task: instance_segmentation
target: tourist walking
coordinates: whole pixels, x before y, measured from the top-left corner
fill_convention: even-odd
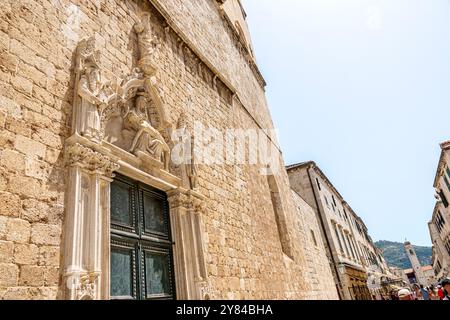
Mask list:
[[[445,278],[441,283],[443,290],[444,296],[443,300],[448,301],[450,301],[450,278]]]

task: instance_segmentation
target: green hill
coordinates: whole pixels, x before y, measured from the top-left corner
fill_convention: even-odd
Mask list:
[[[383,250],[383,254],[388,265],[405,269],[411,268],[411,264],[407,256],[403,243],[394,242],[388,241],[375,241],[375,245],[382,250]],[[431,264],[432,247],[413,246],[415,250],[420,262],[422,266],[429,265]]]

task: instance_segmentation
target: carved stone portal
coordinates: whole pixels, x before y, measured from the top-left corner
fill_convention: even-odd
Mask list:
[[[181,179],[169,174],[170,149],[166,140],[172,128],[166,119],[162,91],[158,85],[153,60],[157,41],[152,32],[149,15],[145,14],[142,20],[134,26],[137,36],[140,56],[138,68],[132,69],[129,75],[112,85],[103,75],[100,66],[100,52],[96,50],[94,37],[80,41],[76,50],[74,95],[72,125],[72,135],[66,140],[65,153],[68,189],[66,193],[66,208],[63,237],[64,247],[63,291],[66,299],[90,300],[109,299],[110,273],[110,184],[116,171],[160,189],[168,194],[171,208],[171,226],[175,243],[173,249],[177,296],[184,299],[201,299],[207,295],[208,287],[203,244],[201,212],[203,197],[196,191],[183,188]],[[192,162],[186,167],[192,190],[196,184],[196,170]]]
[[[81,41],[77,48],[75,69],[76,75],[73,122],[73,132],[94,142],[99,143],[104,139],[137,156],[144,162],[159,162],[165,170],[169,171],[170,149],[164,138],[167,128],[167,123],[164,118],[163,105],[153,72],[149,72],[150,59],[149,55],[153,52],[153,41],[149,40],[150,26],[142,27],[136,27],[142,35],[138,37],[140,51],[145,57],[140,60],[144,69],[134,68],[129,75],[113,87],[110,82],[103,78],[99,65],[100,52],[95,49],[95,41],[93,37]],[[140,26],[149,24],[141,21]]]

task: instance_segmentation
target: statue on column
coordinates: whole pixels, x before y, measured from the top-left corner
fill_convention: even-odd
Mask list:
[[[124,126],[137,132],[131,145],[130,152],[135,154],[139,152],[150,155],[157,160],[163,163],[165,171],[169,169],[170,153],[170,148],[159,131],[152,126],[149,118],[147,109],[149,101],[148,100],[145,92],[139,92],[137,95],[135,105],[128,113],[125,117],[125,122]]]

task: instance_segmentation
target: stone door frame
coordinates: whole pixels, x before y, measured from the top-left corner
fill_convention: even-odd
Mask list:
[[[202,216],[204,212],[204,197],[196,191],[183,188],[181,179],[159,168],[147,168],[139,158],[105,141],[98,144],[76,133],[66,140],[65,152],[67,171],[66,205],[63,240],[63,278],[62,289],[64,298],[72,300],[106,300],[110,298],[110,186],[115,172],[165,192],[168,198],[173,246],[173,253],[176,295],[178,299],[204,299],[208,297],[208,286],[203,235]]]

